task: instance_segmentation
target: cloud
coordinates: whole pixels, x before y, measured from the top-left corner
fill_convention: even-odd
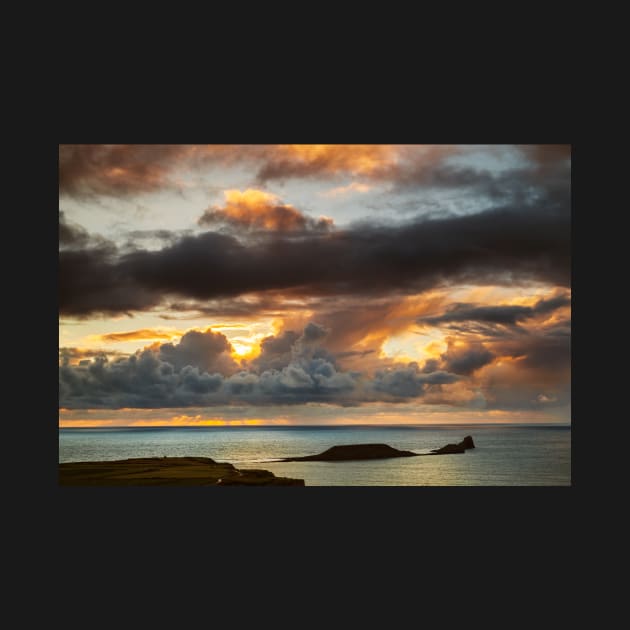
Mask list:
[[[564,407],[570,406],[571,400],[571,389],[570,366],[566,361],[563,366],[559,356],[555,363],[560,368],[556,371],[541,366],[536,368],[519,360],[511,361],[502,360],[487,367],[479,373],[478,385],[486,401],[487,409],[515,410],[520,409],[531,410]],[[540,393],[544,393],[545,399],[539,398]]]
[[[299,336],[286,332],[277,338],[265,340],[262,361],[252,362],[252,369],[238,369],[228,356],[229,344],[223,335],[208,330],[203,333],[192,331],[183,336],[178,344],[157,344],[128,356],[112,360],[100,354],[90,362],[74,366],[63,363],[59,369],[59,386],[60,406],[67,409],[144,408],[228,405],[233,404],[276,405],[322,402],[345,406],[377,401],[393,401],[422,396],[429,386],[456,382],[460,377],[441,371],[430,373],[420,372],[417,365],[379,371],[371,380],[367,374],[340,369],[331,353],[322,344],[327,332],[314,322],[308,324]]]
[[[359,193],[364,193],[370,191],[373,187],[364,183],[356,182],[352,182],[345,186],[336,187],[322,193],[322,196],[334,198],[335,197],[345,196],[354,192]]]
[[[372,176],[389,168],[396,162],[398,148],[392,145],[276,145],[265,157],[264,161],[258,172],[258,180],[264,181],[294,177],[322,177],[346,174]]]
[[[77,366],[61,365],[60,370],[60,406],[68,408],[176,407],[180,406],[230,404],[236,402],[262,404],[293,404],[312,401],[337,402],[337,396],[348,396],[357,386],[357,375],[339,372],[319,343],[323,337],[321,327],[314,324],[307,326],[300,336],[285,334],[280,340],[267,340],[267,350],[272,354],[287,353],[287,364],[278,369],[268,368],[258,373],[239,369],[229,356],[230,344],[224,336],[209,329],[203,333],[192,331],[185,334],[178,344],[158,344],[140,351],[129,357],[110,361],[104,356],[98,356],[90,363]],[[287,342],[292,338],[293,342],[285,353]]]
[[[505,334],[485,341],[483,345],[490,344],[494,359],[473,374],[471,379],[483,394],[488,409],[501,409],[505,410],[526,409],[535,410],[544,407],[566,407],[570,405],[571,387],[571,334],[557,334],[558,324],[538,327],[530,325],[525,331],[516,334]],[[569,324],[565,321],[559,325],[565,329]],[[542,392],[547,400],[538,397]]]
[[[178,343],[160,344],[158,353],[161,360],[172,365],[177,371],[189,365],[204,372],[219,372],[223,374],[230,374],[238,370],[238,366],[231,356],[233,349],[224,334],[213,332],[209,327],[205,332],[191,331],[184,334]]]
[[[496,191],[513,188],[507,178],[496,179],[492,173],[455,166],[449,161],[452,157],[482,150],[489,154],[510,148],[524,157],[525,162],[508,175],[525,189],[526,179],[541,178],[554,179],[570,158],[570,145],[490,145],[483,147],[447,145],[299,145],[59,145],[59,193],[64,196],[85,197],[96,195],[123,197],[183,187],[176,175],[185,168],[190,173],[218,166],[243,165],[255,172],[252,183],[295,178],[334,179],[343,176],[361,177],[363,183],[354,185],[355,191],[371,182],[384,182],[400,186],[467,187],[480,185]],[[351,185],[336,189],[342,195]]]
[[[60,210],[59,213],[59,243],[60,247],[84,247],[91,243],[91,238],[88,232],[80,225],[68,222],[64,211]]]
[[[408,398],[421,396],[426,390],[428,385],[439,385],[455,383],[461,377],[444,371],[438,371],[427,373],[420,370],[417,362],[411,362],[405,367],[389,368],[377,371],[372,386],[375,391],[387,394],[395,398]]]
[[[106,343],[113,342],[123,342],[150,339],[170,339],[175,336],[183,334],[180,331],[152,329],[141,329],[131,331],[110,333],[101,335],[98,336],[98,340]]]
[[[69,347],[59,347],[59,361],[60,365],[80,364],[80,363],[96,357],[113,356],[126,356],[126,353],[111,350],[87,348]]]
[[[212,168],[237,165],[238,178],[220,203],[207,209],[199,220],[204,229],[171,231],[146,223],[147,230],[118,231],[116,244],[70,221],[61,209],[59,215],[59,313],[78,319],[152,311],[165,319],[208,317],[253,319],[264,315],[277,333],[261,342],[259,357],[234,361],[229,341],[215,329],[198,332],[169,343],[157,343],[132,355],[74,348],[60,348],[60,397],[71,406],[245,405],[296,404],[302,402],[348,405],[421,399],[423,403],[487,405],[489,409],[539,409],[568,405],[570,389],[570,147],[566,145],[519,145],[491,147],[339,145],[64,145],[60,147],[60,206],[68,195],[82,200],[99,195],[126,197],[189,185],[202,170],[204,183]],[[384,203],[389,211],[404,203],[404,213],[385,212],[342,227],[318,221],[260,185],[295,178],[321,179],[332,197],[372,188],[379,193],[366,196],[369,203]],[[462,285],[499,285],[540,291],[540,282],[553,285],[556,292],[534,303],[484,303],[484,289],[462,289]],[[101,336],[104,343],[149,339],[169,342],[169,334],[141,329]],[[403,366],[397,360],[422,346],[428,361]],[[411,331],[414,322],[441,330]],[[450,305],[449,291],[457,286],[458,302]]]
[[[225,201],[224,206],[213,206],[205,211],[198,221],[200,226],[223,226],[246,230],[264,230],[284,232],[299,232],[308,230],[325,231],[333,227],[333,220],[326,217],[321,217],[317,220],[307,216],[291,205],[282,203],[276,195],[258,189],[248,189],[242,192],[234,189],[224,191]]]
[[[561,294],[551,298],[538,300],[533,306],[513,305],[479,305],[464,303],[456,303],[450,306],[443,315],[424,317],[417,319],[418,324],[437,326],[444,324],[464,322],[477,322],[485,324],[509,326],[516,326],[523,321],[531,319],[539,315],[548,314],[562,307],[570,306],[572,300],[568,294]],[[479,332],[479,328],[466,328],[459,327],[458,330]]]
[[[511,357],[518,360],[519,368],[535,370],[539,374],[545,374],[555,381],[557,377],[567,374],[570,370],[571,352],[571,335],[562,335],[550,334],[546,329],[539,331],[531,330],[529,334],[516,337],[507,337],[494,343],[493,348],[496,353],[502,356]]]
[[[197,172],[217,166],[243,165],[254,170],[257,183],[294,178],[334,178],[344,175],[384,181],[399,179],[411,163],[416,171],[462,149],[450,146],[404,145],[293,145],[92,145],[59,145],[59,195],[86,198],[96,195],[122,197],[156,192],[165,189],[181,189],[183,183],[176,177],[179,171]]]
[[[472,215],[433,219],[418,218],[399,226],[378,226],[367,223],[328,233],[308,233],[297,239],[280,233],[245,244],[232,235],[207,232],[194,236],[186,236],[158,250],[138,250],[122,253],[107,248],[90,246],[78,251],[60,251],[60,310],[62,314],[83,315],[149,309],[169,297],[199,300],[230,298],[273,290],[298,291],[301,296],[390,294],[397,292],[416,293],[451,283],[483,284],[512,284],[518,281],[540,281],[570,286],[570,214],[568,206],[555,201],[530,206],[510,206],[494,208]]]
[[[180,170],[197,171],[219,165],[243,164],[255,168],[257,182],[294,177],[334,177],[339,174],[372,175],[395,164],[399,148],[389,145],[113,145],[59,145],[59,195],[87,198],[96,195],[123,197],[154,192],[164,189],[176,189],[182,187],[176,176]]]
[[[339,359],[353,351],[338,351],[329,345],[335,338],[334,331],[316,322],[308,322],[300,332],[286,330],[262,340],[260,356],[238,365],[230,356],[231,346],[223,335],[212,330],[187,332],[178,343],[156,343],[129,356],[106,356],[100,351],[61,350],[60,355],[59,382],[60,406],[69,409],[143,408],[246,405],[263,406],[323,403],[347,407],[379,402],[392,403],[417,399],[428,405],[446,405],[493,410],[528,410],[562,408],[570,403],[570,336],[554,334],[556,325],[516,336],[494,339],[490,349],[485,342],[449,340],[447,350],[437,359],[429,359],[421,366],[414,362],[403,365],[376,358],[370,370],[359,360],[362,369],[354,370],[341,365]]]
[[[98,315],[127,313],[148,308],[160,302],[160,297],[134,284],[119,265],[121,253],[115,243],[98,235],[90,234],[81,226],[68,222],[64,212],[59,211],[59,231],[60,241],[58,287],[59,305],[60,312],[80,318],[84,318],[92,314]],[[77,305],[75,301],[77,296],[81,296]]]
[[[59,145],[59,195],[83,197],[93,195],[106,195],[123,196],[138,193],[153,192],[172,184],[170,174],[175,165],[190,151],[185,145]]]
[[[493,361],[496,355],[492,352],[480,342],[474,342],[461,347],[454,344],[450,343],[446,352],[441,355],[445,370],[458,374],[469,375]]]
[[[325,327],[322,326],[313,322],[309,322],[304,329],[303,334],[301,340],[304,343],[313,343],[318,341],[324,338],[328,333]]]
[[[259,356],[252,361],[252,369],[258,373],[273,369],[280,370],[291,362],[293,346],[299,337],[299,334],[291,330],[287,330],[282,332],[279,336],[270,336],[263,339],[260,345],[261,350]]]

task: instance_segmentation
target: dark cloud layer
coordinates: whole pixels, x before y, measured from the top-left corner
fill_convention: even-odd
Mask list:
[[[551,298],[539,300],[534,306],[510,305],[504,305],[478,306],[473,304],[457,303],[450,306],[444,314],[437,316],[423,317],[417,321],[421,324],[438,325],[456,322],[479,322],[515,326],[519,323],[538,315],[550,313],[559,308],[570,305],[572,299],[567,295],[559,295]]]
[[[481,342],[469,344],[462,348],[455,347],[451,343],[446,353],[442,354],[441,358],[444,363],[444,370],[458,374],[469,375],[492,362],[496,355],[491,351]]]
[[[472,215],[431,220],[418,219],[405,225],[386,228],[365,224],[323,235],[315,234],[303,235],[298,238],[277,234],[253,243],[243,243],[233,236],[211,232],[181,238],[175,243],[155,251],[141,250],[115,255],[111,248],[89,244],[85,249],[60,252],[60,313],[78,316],[148,309],[170,296],[199,300],[215,299],[268,290],[298,290],[305,295],[371,294],[394,291],[420,291],[452,282],[478,283],[538,280],[566,286],[570,284],[570,213],[567,205],[551,200],[531,207],[499,207]]]
[[[59,210],[59,244],[60,248],[69,247],[76,247],[80,248],[90,245],[92,239],[87,231],[82,226],[68,222],[64,211]]]
[[[437,385],[450,384],[459,380],[459,376],[443,371],[436,371],[428,373],[421,371],[417,363],[413,362],[407,366],[391,368],[377,371],[372,387],[376,392],[383,392],[397,398],[417,397],[422,395],[429,385]]]
[[[88,362],[95,357],[116,356],[126,356],[126,354],[118,351],[99,349],[91,349],[71,347],[59,347],[59,361],[60,365],[70,365],[71,362]]]

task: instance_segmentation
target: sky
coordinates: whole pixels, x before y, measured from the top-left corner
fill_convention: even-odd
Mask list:
[[[59,425],[63,427],[181,425],[481,423],[494,422],[570,423],[571,377],[570,145],[59,145]]]

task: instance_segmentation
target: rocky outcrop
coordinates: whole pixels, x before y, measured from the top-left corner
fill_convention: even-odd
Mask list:
[[[348,445],[334,446],[319,454],[307,456],[287,458],[280,460],[286,462],[309,461],[344,461],[381,459],[397,457],[407,457],[419,455],[410,451],[399,450],[385,444],[359,444],[357,445]]]
[[[475,446],[473,440],[471,436],[467,436],[461,441],[463,442],[459,443],[463,445],[465,449],[470,449],[475,448]]]
[[[473,440],[471,436],[466,436],[460,443],[456,444],[448,444],[441,448],[432,450],[430,454],[456,454],[463,453],[467,450],[475,447]]]
[[[240,470],[228,463],[218,463],[209,458],[199,457],[169,457],[157,458],[153,457],[112,461],[63,463],[59,465],[59,484],[69,486],[188,486],[247,485],[257,486],[266,485],[295,485],[304,486],[304,480],[279,477],[267,470]]]
[[[319,454],[299,457],[284,458],[278,461],[285,462],[318,461],[330,462],[385,459],[389,458],[444,454],[463,453],[468,449],[475,447],[471,436],[466,436],[459,444],[449,444],[439,449],[435,449],[429,453],[416,453],[409,451],[397,449],[385,444],[363,444],[334,446]]]

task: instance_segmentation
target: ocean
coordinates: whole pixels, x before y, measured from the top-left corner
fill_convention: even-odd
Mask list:
[[[59,428],[59,462],[112,460],[143,457],[204,456],[220,462],[229,462],[240,468],[263,468],[277,475],[304,479],[307,486],[566,486],[571,484],[571,426],[511,425],[462,425],[384,426],[286,426],[82,428]],[[276,462],[278,458],[315,454],[335,445],[365,443],[385,443],[395,448],[422,453],[463,439],[467,434],[473,437],[476,448],[461,454],[351,462]]]

